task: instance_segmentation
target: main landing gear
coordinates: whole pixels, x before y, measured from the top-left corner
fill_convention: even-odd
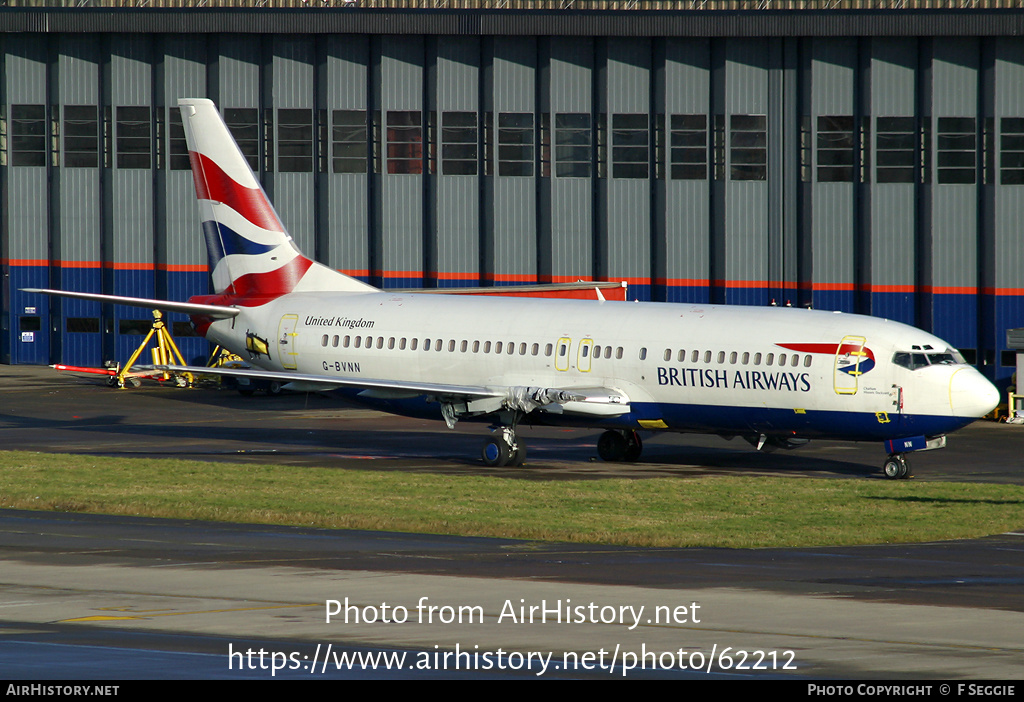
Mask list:
[[[610,462],[634,462],[638,460],[642,452],[642,442],[638,433],[630,430],[608,430],[599,437],[597,445],[598,454],[604,460]]]
[[[497,467],[508,466],[517,467],[522,466],[525,461],[527,451],[525,444],[516,441],[514,427],[499,427],[492,436],[485,440],[481,452],[484,464],[490,467]]]
[[[889,455],[884,464],[883,471],[887,478],[892,479],[906,479],[911,477],[909,465],[905,455],[900,453],[895,453]]]

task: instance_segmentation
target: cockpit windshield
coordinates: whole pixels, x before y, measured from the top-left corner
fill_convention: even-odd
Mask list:
[[[949,365],[964,364],[965,360],[957,349],[949,348],[939,351],[928,345],[919,346],[914,344],[911,351],[895,351],[892,360],[894,364],[913,370],[932,365]]]

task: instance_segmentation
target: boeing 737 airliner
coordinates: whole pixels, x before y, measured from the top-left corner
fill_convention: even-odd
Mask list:
[[[712,433],[746,438],[758,447],[794,446],[813,438],[883,441],[888,452],[883,471],[894,479],[908,476],[906,452],[944,446],[945,435],[990,412],[999,401],[997,389],[943,340],[907,325],[867,316],[800,309],[396,293],[379,290],[308,259],[297,249],[210,99],[181,99],[180,104],[216,295],[194,297],[185,303],[49,290],[39,292],[188,313],[202,336],[250,360],[254,370],[171,367],[175,371],[213,372],[288,381],[293,389],[342,392],[357,400],[392,412],[442,417],[450,427],[463,418],[490,418],[494,427],[481,452],[487,466],[521,465],[527,451],[515,432],[521,421],[605,428],[597,448],[604,460],[636,461],[642,452],[639,430]]]

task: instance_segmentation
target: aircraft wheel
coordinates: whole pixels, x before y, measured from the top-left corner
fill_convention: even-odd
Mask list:
[[[512,453],[507,465],[514,467],[521,467],[525,463],[527,452],[526,445],[518,440],[516,443],[516,450]]]
[[[499,467],[507,465],[513,459],[511,448],[500,435],[488,438],[484,443],[481,452],[481,456],[484,464],[490,467]]]
[[[601,435],[598,440],[597,445],[598,454],[604,461],[613,462],[619,462],[627,460],[630,448],[626,438],[622,433],[612,430],[608,430]]]
[[[270,381],[266,391],[268,395],[275,396],[280,395],[282,391],[282,383],[278,381]]]
[[[887,459],[883,467],[883,471],[887,478],[892,479],[906,479],[909,475],[909,466],[905,458],[902,454],[892,454]]]
[[[627,447],[625,455],[625,461],[630,462],[636,462],[641,456],[643,448],[641,439],[638,432],[634,431],[626,432],[625,436]]]
[[[907,479],[911,477],[910,472],[909,462],[905,456],[901,455],[900,458],[901,469],[899,479]]]

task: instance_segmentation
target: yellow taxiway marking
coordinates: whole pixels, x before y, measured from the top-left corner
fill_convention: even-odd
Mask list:
[[[300,607],[304,608],[308,607],[323,606],[319,603],[310,603],[306,604],[296,604],[218,609],[172,612],[145,611],[135,615],[116,616],[112,615],[100,615],[60,620],[56,623],[112,621],[146,619],[158,617],[203,614],[252,611],[292,608]]]

